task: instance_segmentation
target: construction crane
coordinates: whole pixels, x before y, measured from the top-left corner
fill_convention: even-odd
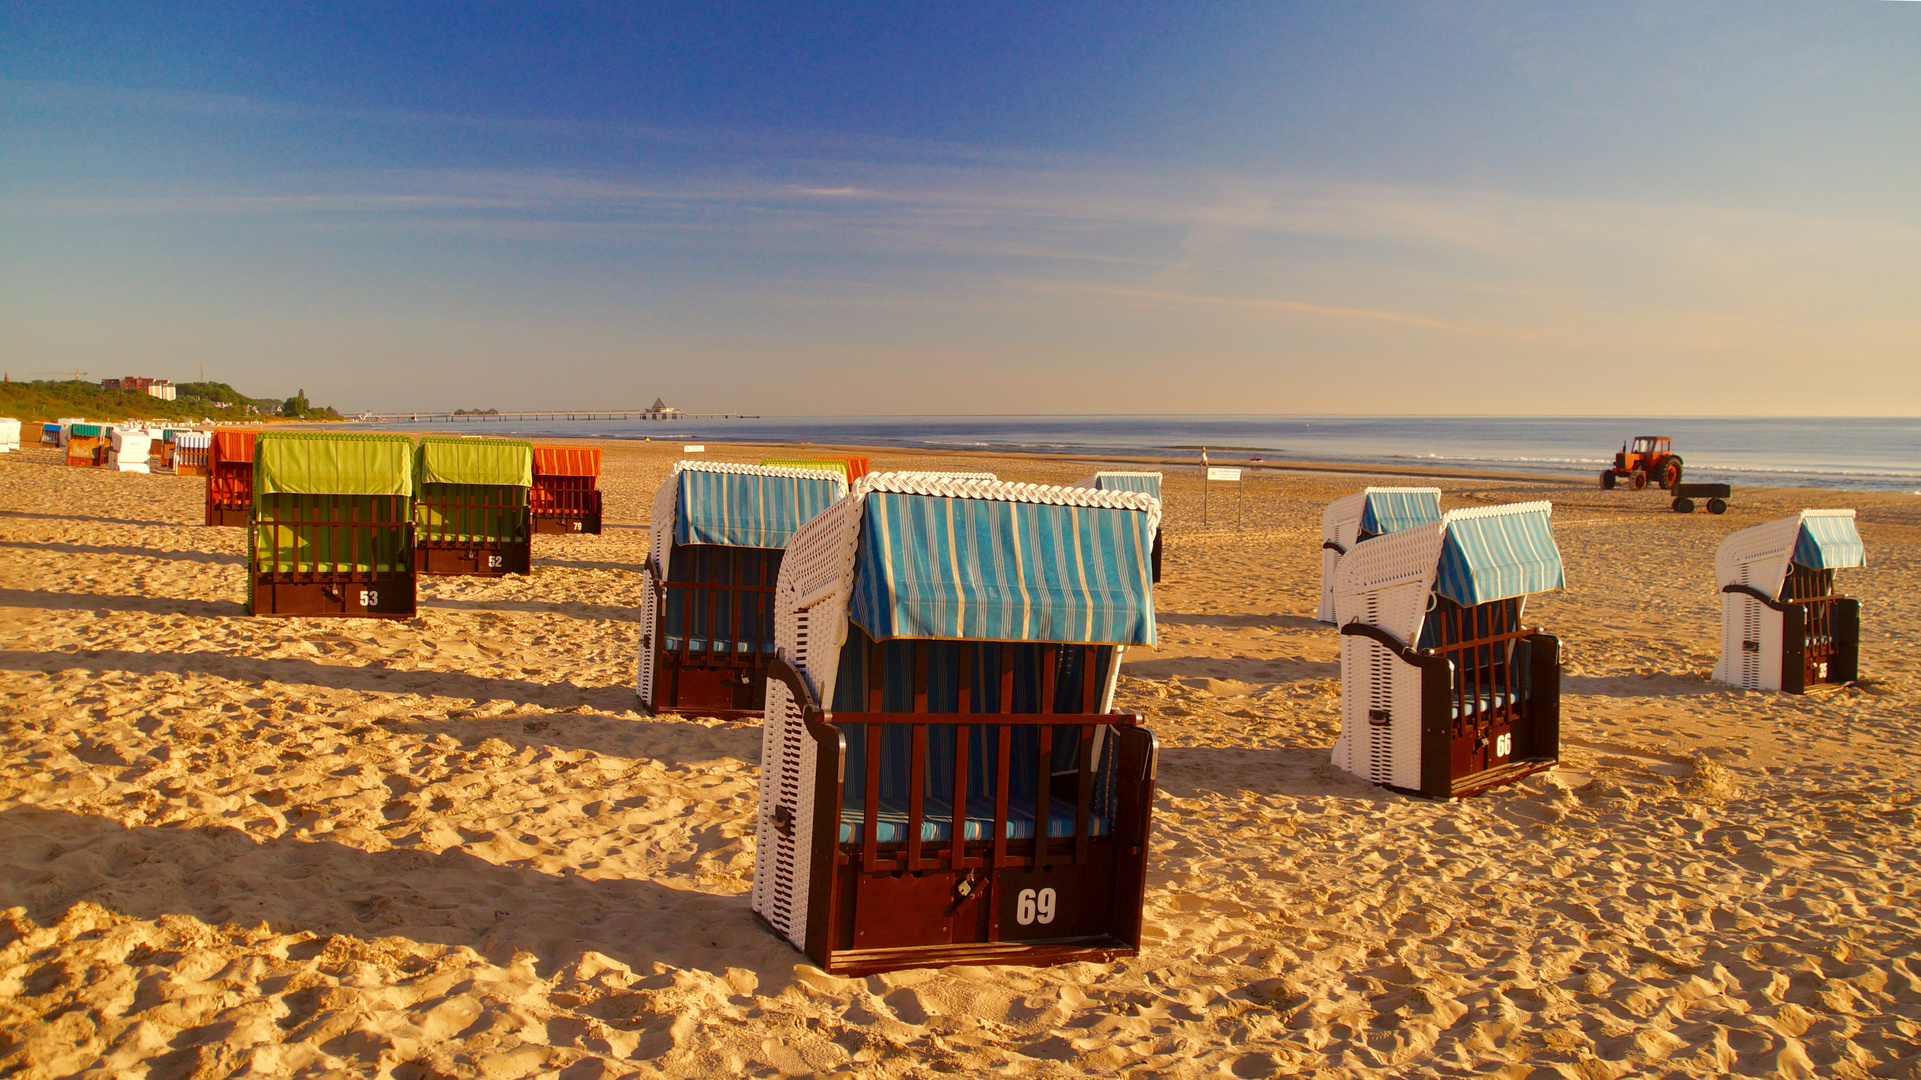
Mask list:
[[[75,381],[85,380],[90,373],[76,368],[67,370],[53,371],[29,372],[30,376],[38,377],[45,376],[62,376]]]

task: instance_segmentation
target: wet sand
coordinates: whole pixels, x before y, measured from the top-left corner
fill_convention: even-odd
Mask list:
[[[1265,471],[1246,483],[1244,528],[1218,484],[1205,528],[1196,473],[1169,473],[1159,648],[1129,652],[1118,704],[1144,714],[1164,745],[1142,955],[1109,965],[912,971],[851,981],[825,976],[749,916],[759,725],[637,713],[632,688],[646,513],[679,445],[607,443],[605,535],[536,538],[534,575],[510,580],[422,579],[417,620],[252,620],[244,615],[243,530],[200,527],[203,480],[65,468],[45,449],[0,458],[0,1072],[27,1077],[432,1076],[1002,1075],[1752,1075],[1921,1076],[1921,842],[1915,797],[1921,726],[1921,498],[1895,495],[1742,489],[1725,517],[1671,515],[1661,494],[1465,476],[1441,480],[1445,508],[1548,497],[1570,587],[1528,606],[1564,643],[1564,767],[1516,786],[1450,805],[1395,796],[1330,768],[1339,697],[1336,634],[1316,622],[1320,507],[1380,475]],[[1708,682],[1719,637],[1712,553],[1726,533],[1810,506],[1857,506],[1871,567],[1840,573],[1843,590],[1864,599],[1863,685],[1809,698],[1748,692]],[[1009,479],[1070,483],[1098,462],[871,452],[877,468],[986,467]],[[715,459],[759,460],[761,449],[709,445]]]

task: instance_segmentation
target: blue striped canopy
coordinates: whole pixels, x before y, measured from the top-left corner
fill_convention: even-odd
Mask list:
[[[1093,487],[1098,490],[1137,492],[1146,494],[1157,499],[1161,498],[1161,476],[1156,473],[1130,472],[1102,472],[1093,477]]]
[[[690,469],[679,472],[673,537],[677,544],[710,544],[762,548],[784,549],[799,527],[837,501],[845,491],[845,483],[831,479]]]
[[[1826,569],[1866,566],[1865,545],[1859,536],[1854,518],[1850,516],[1804,516],[1792,561],[1813,569]]]
[[[1460,518],[1447,521],[1434,591],[1467,606],[1561,588],[1565,585],[1563,566],[1545,510]]]
[[[1404,491],[1400,492],[1368,491],[1359,529],[1371,534],[1380,535],[1439,521],[1441,517],[1438,491]]]
[[[849,617],[875,639],[912,638],[1152,645],[1155,639],[1149,558],[1152,541],[1144,511],[876,492],[866,495]]]

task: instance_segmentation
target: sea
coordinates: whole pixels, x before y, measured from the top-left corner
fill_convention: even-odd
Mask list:
[[[1754,485],[1921,492],[1921,418],[1679,418],[1613,417],[1001,415],[997,416],[812,416],[655,420],[494,420],[378,425],[383,430],[449,429],[511,437],[599,437],[681,442],[811,444],[1055,454],[1086,459],[1145,456],[1198,463],[1202,447],[1216,465],[1246,462],[1349,462],[1383,468],[1418,466],[1595,478],[1625,441],[1639,435],[1671,436],[1690,480]]]

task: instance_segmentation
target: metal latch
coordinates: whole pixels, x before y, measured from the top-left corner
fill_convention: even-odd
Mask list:
[[[794,812],[788,807],[783,805],[776,808],[773,815],[773,825],[776,832],[783,837],[792,839],[794,831]]]
[[[1369,709],[1367,715],[1368,723],[1373,726],[1389,726],[1391,722],[1391,711],[1384,709]]]
[[[1760,649],[1760,643],[1750,640],[1744,640],[1742,644],[1743,651],[1759,653]]]

